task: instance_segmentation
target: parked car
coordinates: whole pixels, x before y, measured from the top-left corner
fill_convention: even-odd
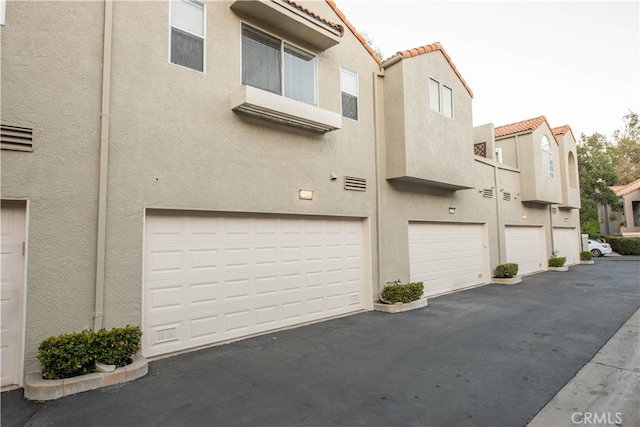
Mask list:
[[[598,257],[603,256],[607,254],[611,254],[613,252],[611,246],[607,243],[602,242],[594,240],[588,240],[588,246],[590,251],[594,257]]]

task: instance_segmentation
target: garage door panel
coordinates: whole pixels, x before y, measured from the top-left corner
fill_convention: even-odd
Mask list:
[[[144,355],[151,356],[207,344],[359,310],[364,308],[364,263],[363,222],[359,220],[260,217],[242,216],[232,218],[197,215],[192,216],[152,215],[147,216],[144,300],[144,318],[146,334]],[[166,221],[168,230],[162,228]]]
[[[522,226],[507,226],[505,229],[505,241],[507,260],[508,263],[517,263],[519,267],[519,274],[531,274],[542,270],[544,265],[544,255],[546,246],[543,236],[543,228],[538,226],[532,226],[528,227]]]
[[[485,255],[483,247],[483,226],[479,224],[426,223],[409,223],[410,273],[411,281],[421,281],[425,284],[425,296],[434,296],[457,290],[463,289],[484,283]]]
[[[571,265],[576,264],[579,260],[580,237],[576,228],[560,228],[558,227],[553,229],[554,247],[558,252],[558,256],[562,257],[566,257],[566,265]]]

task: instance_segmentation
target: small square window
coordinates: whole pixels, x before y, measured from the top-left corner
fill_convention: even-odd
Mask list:
[[[204,71],[204,52],[205,30],[204,20],[205,14],[205,5],[195,0],[171,0],[171,36],[170,59],[172,63],[199,71]]]
[[[342,116],[354,120],[358,120],[358,85],[357,72],[343,67],[341,67],[341,92]]]

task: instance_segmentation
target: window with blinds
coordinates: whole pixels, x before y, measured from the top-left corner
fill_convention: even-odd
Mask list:
[[[358,120],[358,88],[357,73],[354,71],[341,66],[341,88],[342,116],[348,118],[355,120]]]
[[[204,19],[205,13],[204,4],[194,0],[171,0],[171,45],[170,49],[171,63],[179,65],[202,72],[204,71],[204,48],[205,32]]]
[[[316,93],[317,69],[315,56],[266,33],[247,25],[243,23],[242,28],[242,84],[254,87],[306,103],[312,105],[317,104]]]

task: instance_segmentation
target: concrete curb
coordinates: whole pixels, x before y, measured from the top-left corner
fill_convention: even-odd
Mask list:
[[[522,282],[522,277],[520,276],[515,276],[517,277],[509,278],[492,278],[491,280],[491,284],[507,285],[511,285],[518,284]]]
[[[379,302],[375,302],[373,305],[374,310],[383,312],[392,313],[398,313],[425,307],[428,306],[427,298],[423,297],[418,300],[408,303],[402,303],[388,304]]]
[[[105,373],[96,372],[76,377],[57,380],[50,380],[42,379],[41,373],[35,373],[27,376],[24,388],[24,396],[26,399],[42,401],[57,399],[61,397],[99,388],[118,384],[131,381],[142,377],[148,373],[148,362],[142,355],[135,355],[131,364],[114,370],[113,372]]]

